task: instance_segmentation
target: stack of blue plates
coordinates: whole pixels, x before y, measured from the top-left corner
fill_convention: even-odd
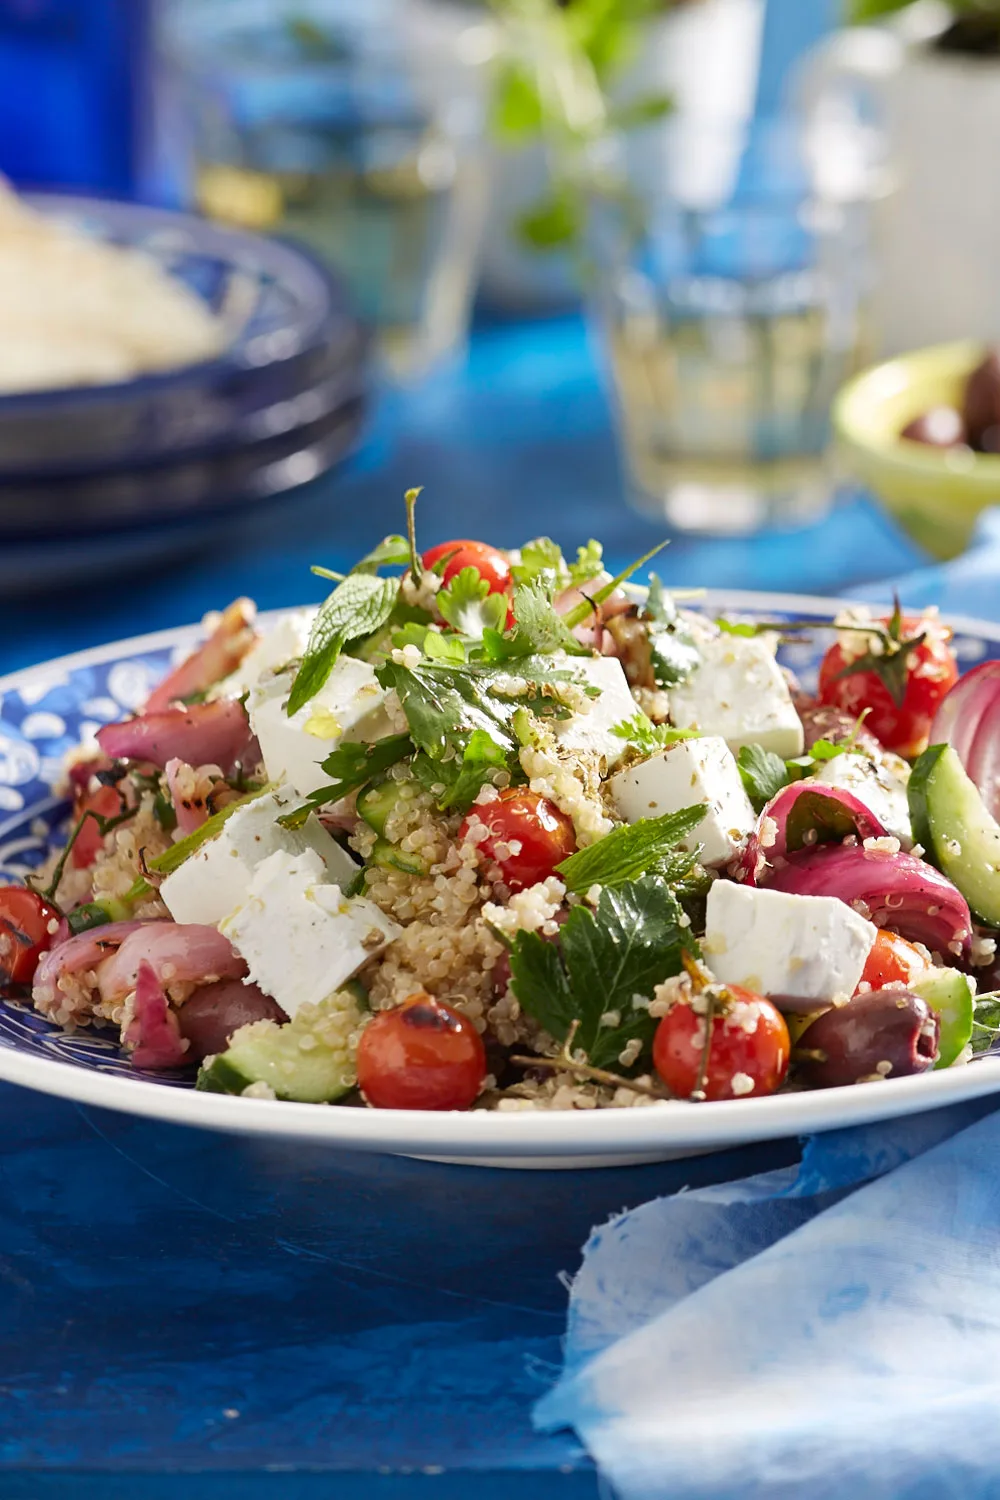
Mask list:
[[[367,337],[347,306],[341,286],[318,262],[296,248],[173,212],[99,200],[40,195],[28,200],[44,212],[74,222],[92,235],[141,249],[199,293],[232,332],[224,354],[199,364],[122,383],[0,397],[0,592],[10,592],[56,581],[60,559],[154,558],[179,549],[224,514],[274,500],[329,470],[355,444],[365,410]]]

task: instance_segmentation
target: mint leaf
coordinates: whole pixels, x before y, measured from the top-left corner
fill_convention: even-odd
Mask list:
[[[578,547],[576,561],[569,565],[569,581],[572,586],[577,587],[598,577],[603,569],[603,549],[600,543],[592,539],[586,545]]]
[[[699,731],[692,729],[677,729],[669,725],[655,725],[641,710],[636,715],[613,726],[610,732],[636,748],[646,756],[650,756],[667,747],[681,741],[700,737]]]
[[[785,786],[800,779],[780,756],[754,743],[740,748],[737,758],[737,763],[746,792],[756,812],[761,812],[764,806]]]
[[[339,584],[320,608],[311,631],[307,647],[292,686],[286,712],[290,716],[316,695],[327,681],[345,645],[375,633],[387,622],[397,601],[399,585],[395,578],[382,579],[370,574],[352,574]]]
[[[473,566],[462,569],[436,596],[435,603],[440,614],[456,631],[473,639],[480,639],[486,629],[502,630],[507,617],[508,601],[506,594],[490,594],[488,583]]]
[[[586,892],[592,885],[617,886],[637,879],[646,874],[662,874],[674,881],[682,881],[693,867],[698,854],[679,850],[678,845],[703,821],[708,805],[701,803],[679,811],[617,827],[597,842],[575,852],[555,868],[569,891]]]
[[[322,769],[332,778],[331,783],[316,790],[298,808],[276,819],[281,826],[291,829],[301,827],[311,811],[318,807],[335,802],[362,788],[412,752],[412,745],[408,734],[396,734],[371,743],[344,742],[322,762]]]
[[[352,574],[369,573],[377,573],[381,566],[398,566],[405,567],[409,565],[409,548],[407,538],[399,535],[389,535],[350,569]]]
[[[652,999],[655,986],[681,969],[683,951],[698,952],[677,900],[661,880],[645,878],[613,890],[603,889],[595,913],[582,904],[573,908],[554,943],[533,932],[519,932],[510,947],[512,987],[522,1008],[535,1018],[559,1044],[566,1040],[572,1022],[580,1022],[573,1047],[581,1047],[594,1067],[614,1067],[625,1043],[637,1036],[648,1046],[657,1024],[641,1001]],[[600,1024],[605,1017],[614,1024]]]

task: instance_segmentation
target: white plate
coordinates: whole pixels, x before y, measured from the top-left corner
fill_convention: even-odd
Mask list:
[[[659,1159],[896,1117],[1000,1090],[1000,1057],[926,1075],[854,1087],[698,1105],[681,1103],[621,1110],[518,1113],[423,1113],[295,1104],[197,1093],[176,1081],[136,1073],[111,1042],[89,1032],[66,1036],[41,1018],[9,1003],[0,1003],[0,1078],[62,1098],[175,1123],[239,1133],[282,1135],[359,1150],[388,1152],[487,1165],[529,1167],[580,1167]],[[188,649],[198,630],[192,627],[138,638],[71,656],[0,679],[0,878],[14,878],[39,861],[64,832],[68,809],[52,793],[63,752],[102,723],[138,706],[171,659]],[[838,602],[808,597],[730,592],[706,597],[710,612],[762,617],[830,617]],[[954,621],[958,654],[963,665],[1000,654],[1000,626],[961,619]],[[813,643],[786,647],[783,658],[809,684],[825,643],[819,632]]]

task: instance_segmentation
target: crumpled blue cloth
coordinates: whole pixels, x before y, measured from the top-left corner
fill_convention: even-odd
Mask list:
[[[536,1408],[535,1421],[544,1430],[573,1426],[622,1500],[966,1500],[1000,1497],[1000,1124],[996,1101],[984,1100],[894,1122],[816,1137],[807,1142],[800,1167],[650,1202],[593,1232],[572,1289],[564,1374]]]
[[[888,599],[893,589],[897,590],[905,606],[938,605],[943,614],[956,614],[989,620],[1000,620],[1000,506],[981,513],[969,550],[960,557],[948,563],[930,565],[894,579],[883,585],[869,583],[846,591],[850,596],[878,601]]]

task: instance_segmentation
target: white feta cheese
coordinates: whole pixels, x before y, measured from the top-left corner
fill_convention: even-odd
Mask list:
[[[802,754],[804,741],[802,725],[774,653],[773,639],[723,634],[701,642],[702,663],[685,683],[669,690],[670,718],[677,727],[698,729],[702,734],[721,736],[735,753],[746,744],[757,744],[787,759]]]
[[[371,901],[362,897],[345,898],[339,886],[326,882],[324,862],[314,850],[294,856],[279,851],[270,856],[255,870],[245,902],[221,922],[220,929],[247,962],[250,980],[258,984],[292,1017],[304,1003],[319,1004],[336,991],[370,959],[397,937],[402,930]]]
[[[374,669],[365,661],[341,655],[323,688],[290,718],[285,711],[294,675],[287,670],[263,677],[251,690],[248,706],[250,722],[259,742],[269,780],[290,785],[299,796],[306,796],[330,781],[320,764],[343,741],[373,741],[394,732],[384,706],[386,694],[376,680]]]
[[[612,727],[634,717],[639,712],[620,662],[615,657],[565,657],[565,666],[588,685],[599,690],[599,695],[588,700],[588,710],[559,721],[553,721],[554,732],[560,745],[569,750],[595,753],[605,759],[609,769],[618,764],[624,755],[627,747],[626,741],[610,732]]]
[[[844,903],[832,897],[803,896],[767,889],[758,889],[722,880],[714,882],[708,897],[703,957],[714,975],[724,983],[738,984],[763,995],[788,995],[828,1002],[853,996],[878,930]]]
[[[312,609],[297,611],[287,614],[262,635],[233,673],[212,688],[208,697],[238,699],[256,685],[264,674],[283,668],[290,662],[301,657],[306,647],[315,613]]]
[[[898,841],[903,849],[909,850],[914,843],[908,805],[907,784],[909,769],[902,759],[887,756],[879,763],[865,755],[847,752],[839,755],[821,765],[816,777],[821,782],[850,792],[857,797]]]
[[[679,846],[688,850],[702,844],[702,864],[714,868],[731,860],[756,824],[755,814],[744,789],[736,761],[723,738],[712,736],[679,742],[644,761],[617,772],[608,784],[618,812],[628,823],[672,813],[700,802],[708,803],[708,812],[694,831]]]
[[[267,793],[246,804],[228,818],[218,834],[195,851],[160,885],[160,895],[176,922],[216,925],[246,899],[255,869],[277,851],[294,857],[312,849],[323,862],[327,879],[347,887],[358,870],[357,862],[341,848],[311,813],[301,829],[287,830],[275,820],[294,806],[294,801],[274,793]]]

